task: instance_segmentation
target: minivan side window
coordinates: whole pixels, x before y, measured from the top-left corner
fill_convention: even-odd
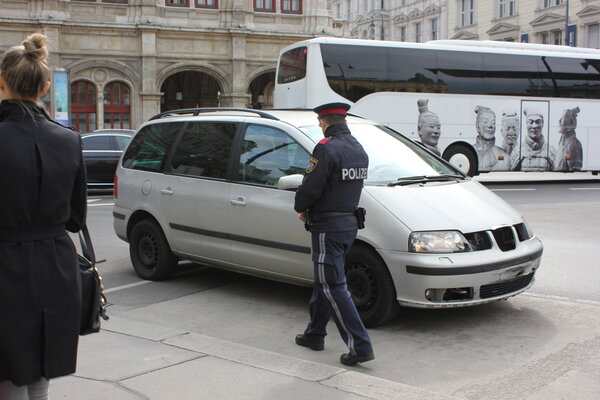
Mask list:
[[[282,131],[270,127],[258,125],[248,125],[242,144],[239,167],[239,181],[275,187],[280,177],[293,174],[303,174],[308,164],[309,154],[295,141]]]
[[[233,141],[235,134],[239,124],[227,122],[190,122],[178,145],[172,161],[172,172],[177,174],[224,179],[227,177],[227,169]]]
[[[122,164],[124,168],[128,168],[158,172],[162,171],[171,146],[183,124],[177,123],[163,123],[148,125],[141,129],[138,133],[132,140],[124,155]]]

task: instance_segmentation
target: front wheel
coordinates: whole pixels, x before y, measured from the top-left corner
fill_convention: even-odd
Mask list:
[[[443,153],[443,158],[452,165],[460,170],[470,176],[475,176],[478,172],[477,157],[474,151],[470,147],[460,144],[452,146]]]
[[[362,320],[365,326],[372,328],[380,325],[392,319],[400,308],[397,301],[395,288],[390,274],[385,264],[375,252],[365,246],[359,245],[353,247],[346,257],[346,276],[348,288]]]
[[[131,231],[130,240],[130,257],[135,271],[143,279],[156,281],[168,278],[171,274],[178,261],[177,257],[172,253],[167,241],[161,228],[155,221],[148,219],[144,219],[136,224]]]

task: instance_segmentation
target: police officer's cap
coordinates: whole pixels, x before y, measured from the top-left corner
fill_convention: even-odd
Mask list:
[[[329,103],[321,105],[313,109],[314,112],[317,113],[319,118],[328,115],[334,115],[334,114],[346,116],[347,112],[350,108],[349,104],[338,102],[333,103]]]

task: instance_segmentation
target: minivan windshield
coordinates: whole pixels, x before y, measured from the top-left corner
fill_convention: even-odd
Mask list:
[[[361,144],[369,156],[368,178],[364,182],[368,185],[388,185],[393,186],[420,182],[465,179],[464,175],[429,152],[420,145],[401,135],[386,126],[367,123],[350,123],[348,125],[351,132]],[[315,125],[302,127],[301,130],[316,143],[324,138],[321,128]]]

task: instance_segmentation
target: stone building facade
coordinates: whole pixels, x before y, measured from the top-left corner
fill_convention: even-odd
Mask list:
[[[208,106],[267,107],[271,104],[277,56],[281,48],[295,42],[319,35],[339,35],[339,29],[334,28],[327,0],[32,0],[0,0],[0,54],[12,45],[19,44],[28,34],[38,31],[45,33],[50,39],[50,66],[68,71],[71,95],[71,125],[82,131],[104,128],[134,128],[155,114],[170,109]]]
[[[446,39],[448,32],[448,21],[446,9],[447,0],[331,0],[331,10],[335,26],[341,27],[341,34],[346,37],[365,39],[422,42],[439,39]]]
[[[0,0],[0,54],[32,32],[41,31],[51,39],[50,66],[68,71],[71,103],[71,125],[82,131],[103,128],[134,128],[159,112],[179,108],[223,106],[265,108],[271,107],[277,56],[281,48],[298,41],[317,36],[336,36],[366,39],[423,42],[438,39],[469,39],[564,44],[566,23],[574,25],[577,46],[600,48],[600,0]]]
[[[586,47],[599,48],[600,40],[600,0],[448,0],[449,39],[484,40],[495,40],[549,44],[567,44],[567,25],[573,25],[569,28],[576,33],[570,39],[577,47]]]

